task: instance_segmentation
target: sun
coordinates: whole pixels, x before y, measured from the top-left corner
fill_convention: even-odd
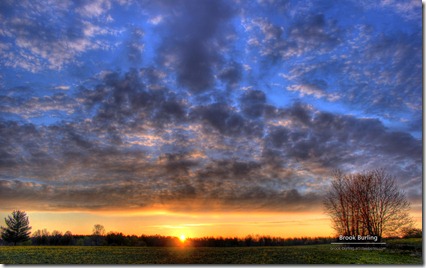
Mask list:
[[[181,236],[180,234],[179,240],[180,238],[181,242],[185,242],[186,238],[186,236],[182,234]]]

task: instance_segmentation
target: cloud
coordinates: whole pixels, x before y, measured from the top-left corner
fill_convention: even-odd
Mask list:
[[[343,60],[340,65],[346,76],[350,77],[349,81],[344,75],[340,79],[338,86],[346,90],[347,94],[341,96],[343,101],[370,114],[376,114],[392,120],[399,120],[405,112],[414,111],[416,107],[420,107],[420,99],[417,97],[421,89],[420,84],[421,65],[418,60],[421,54],[416,43],[418,38],[400,33],[395,33],[391,35],[379,35],[361,48],[356,48],[354,52],[358,59],[352,58]]]
[[[336,47],[342,42],[341,38],[342,32],[335,21],[326,19],[323,14],[314,14],[295,20],[295,22],[289,25],[280,25],[274,24],[264,18],[257,18],[250,22],[245,21],[246,28],[252,36],[248,39],[248,47],[253,47],[252,49],[259,49],[260,55],[268,62],[275,64],[305,55],[315,55],[327,53]],[[256,32],[257,28],[261,32]]]
[[[0,200],[6,209],[21,204],[29,209],[51,210],[72,209],[78,210],[141,209],[159,208],[180,211],[307,211],[320,209],[322,195],[333,169],[353,172],[382,167],[395,176],[402,188],[413,197],[418,196],[422,170],[422,143],[408,132],[419,130],[421,103],[421,58],[419,26],[399,27],[390,31],[364,16],[352,24],[352,18],[334,14],[334,4],[309,2],[302,5],[288,1],[265,1],[249,4],[218,1],[142,1],[135,8],[130,1],[90,1],[32,4],[25,2],[11,6],[8,2],[1,3],[0,50],[5,57],[3,64],[10,71],[2,76],[2,92],[0,98]],[[15,73],[13,68],[22,68],[37,74]],[[72,80],[68,71],[84,80]],[[40,77],[52,82],[45,87]],[[101,67],[110,60],[114,62],[106,68]],[[112,54],[102,53],[117,48]]]
[[[220,71],[218,72],[218,76],[222,81],[226,83],[229,89],[235,89],[242,78],[242,69],[241,65],[235,62],[232,62],[226,66]]]
[[[340,97],[340,96],[335,93],[330,93],[332,94],[327,93],[326,89],[327,87],[327,83],[323,80],[314,80],[313,83],[302,84],[298,85],[292,85],[287,87],[287,90],[292,91],[299,92],[300,97],[308,96],[312,96],[319,99],[321,98],[325,98],[330,101],[335,101],[341,98]]]
[[[240,100],[241,106],[242,111],[244,115],[253,118],[257,118],[262,116],[267,112],[268,108],[270,108],[266,102],[266,96],[264,92],[259,90],[255,90],[249,89],[243,93]]]
[[[55,121],[60,121],[63,116],[74,116],[78,107],[78,104],[75,100],[64,93],[60,92],[61,93],[56,92],[51,95],[46,95],[42,97],[35,96],[32,94],[28,94],[25,90],[20,94],[10,94],[0,95],[1,104],[0,105],[0,118],[13,118],[23,122],[31,122],[38,119],[43,121],[46,124],[50,124]]]
[[[316,50],[317,53],[322,53],[326,52],[335,47],[342,41],[340,39],[341,31],[334,20],[326,20],[323,14],[314,14],[297,22],[290,27],[288,37],[291,42],[294,42],[297,49],[305,52],[307,51]]]
[[[65,90],[65,91],[70,89],[70,86],[64,85],[58,85],[60,86],[55,86],[54,89],[61,90]]]
[[[98,17],[102,15],[108,11],[111,7],[112,6],[111,1],[107,0],[96,0],[92,1],[82,1],[78,6],[75,11],[81,15],[81,16],[86,17]]]
[[[157,25],[161,23],[164,19],[164,17],[160,15],[153,17],[152,18],[148,20],[148,22],[154,25]]]
[[[140,64],[142,60],[142,55],[145,47],[142,41],[144,34],[143,30],[139,28],[136,28],[132,30],[130,39],[129,40],[127,44],[128,55],[128,59],[131,63],[136,64]]]
[[[314,58],[305,60],[301,63],[287,66],[288,71],[279,73],[289,85],[285,89],[298,93],[300,97],[309,96],[334,102],[338,101],[356,110],[366,113],[380,116],[395,120],[399,120],[404,112],[414,111],[420,107],[419,99],[421,71],[419,43],[420,38],[417,34],[409,35],[398,31],[390,33],[378,33],[371,27],[363,24],[345,32],[345,37],[350,41],[346,47],[345,51],[334,51],[333,56],[323,61],[318,61]]]
[[[52,3],[40,1],[36,3],[22,2],[20,5],[10,6],[6,2],[3,14],[4,22],[0,30],[0,35],[4,38],[0,45],[5,48],[5,66],[14,68],[19,67],[32,72],[39,72],[45,68],[59,70],[69,63],[76,63],[82,54],[92,50],[107,50],[112,47],[105,40],[101,40],[102,36],[114,35],[114,31],[105,27],[101,27],[88,21],[82,20],[75,16],[69,16],[70,12],[72,15],[76,10],[72,3],[64,0],[60,3]],[[102,11],[100,7],[104,7],[107,2],[101,1],[94,2],[92,1],[89,6],[82,6],[80,12],[82,15],[91,17]],[[14,48],[7,45],[14,42]],[[47,17],[51,18],[48,20],[44,19]]]
[[[324,91],[321,87],[315,84],[306,84],[302,85],[294,85],[287,87],[287,90],[294,91],[298,91],[302,97],[306,95],[312,95],[316,97],[317,98],[321,98],[325,96]]]
[[[256,19],[253,24],[259,28],[263,34],[265,38],[266,41],[277,40],[281,38],[283,34],[284,30],[284,28],[270,23],[264,19]]]
[[[286,114],[292,118],[290,126],[284,127],[270,127],[269,134],[266,140],[267,148],[278,153],[284,159],[292,159],[303,162],[308,166],[313,163],[317,163],[321,166],[331,169],[360,170],[374,168],[374,165],[383,166],[378,157],[382,157],[394,163],[395,166],[384,164],[387,168],[397,174],[402,174],[398,170],[401,164],[398,159],[403,159],[414,165],[419,165],[421,161],[421,149],[420,142],[407,133],[387,131],[381,122],[375,119],[366,119],[349,116],[337,115],[330,113],[312,110],[302,104],[297,104],[287,110]]]
[[[419,20],[421,16],[421,2],[413,0],[406,1],[400,2],[402,1],[388,0],[382,0],[377,2],[363,1],[353,1],[357,4],[367,9],[381,10],[385,10],[387,12],[393,12],[397,16],[409,21],[412,20]]]
[[[262,125],[260,122],[256,122],[248,120],[235,111],[234,108],[222,103],[215,103],[210,105],[200,106],[193,109],[191,117],[197,119],[201,121],[205,127],[204,131],[209,132],[212,130],[216,130],[220,134],[232,136],[251,136],[255,137],[261,135],[262,135]]]
[[[178,2],[160,2],[168,13],[167,19],[161,25],[162,29],[163,41],[158,50],[160,63],[175,71],[177,75],[177,83],[181,86],[187,88],[193,93],[201,93],[212,89],[215,83],[214,71],[222,66],[223,57],[220,52],[230,43],[224,37],[226,31],[229,31],[230,26],[228,22],[232,18],[233,12],[230,6],[221,1],[214,1],[207,0],[203,1],[185,1],[185,5]],[[235,71],[228,70],[228,74],[223,73],[222,77],[229,82],[233,82],[237,73],[231,73]]]
[[[320,207],[321,192],[332,170],[337,168],[350,171],[383,167],[399,178],[416,178],[421,169],[421,142],[406,133],[387,130],[379,120],[323,112],[301,102],[282,108],[274,107],[267,103],[265,93],[260,90],[247,89],[240,94],[238,107],[223,103],[190,104],[162,85],[154,69],[143,69],[123,74],[109,72],[94,88],[81,88],[76,97],[76,105],[84,109],[86,117],[67,122],[58,122],[49,126],[26,124],[3,120],[0,125],[0,180],[1,202],[6,206],[22,204],[32,209],[60,210],[64,209],[95,210],[147,208],[159,207],[181,211],[232,211],[306,211]],[[56,98],[58,106],[67,102],[68,98]],[[152,90],[152,83],[160,83]]]
[[[151,69],[143,69],[139,72],[134,70],[122,77],[117,73],[111,73],[106,75],[103,83],[92,89],[82,88],[79,94],[79,97],[84,105],[87,112],[91,114],[92,110],[96,114],[92,119],[95,126],[100,129],[107,129],[110,134],[116,133],[119,128],[132,130],[133,128],[140,129],[155,127],[161,128],[169,123],[186,121],[187,105],[183,95],[179,96],[172,92],[159,82],[159,78],[160,73]],[[117,132],[117,136],[113,135],[117,142],[121,141]],[[139,123],[144,121],[144,125]]]

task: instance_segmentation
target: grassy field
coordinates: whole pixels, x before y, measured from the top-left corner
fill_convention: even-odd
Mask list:
[[[0,263],[7,264],[201,264],[322,264],[422,264],[421,247],[421,239],[413,239],[402,242],[389,242],[389,247],[382,250],[349,250],[333,245],[294,246],[280,247],[246,247],[224,248],[196,248],[186,247],[162,248],[140,247],[97,247],[63,246],[34,246],[0,247]]]

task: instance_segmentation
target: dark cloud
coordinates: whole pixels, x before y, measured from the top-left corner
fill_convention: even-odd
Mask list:
[[[0,189],[2,204],[6,207],[11,209],[16,205],[28,207],[33,207],[34,209],[53,210],[70,209],[93,210],[115,209],[124,207],[143,208],[148,204],[152,203],[152,195],[144,194],[137,190],[143,185],[130,184],[126,182],[117,183],[113,185],[102,185],[102,187],[95,185],[90,186],[86,185],[81,187],[73,185],[67,185],[59,186],[42,184],[34,182],[27,182],[16,180],[11,181],[5,180],[0,180]],[[15,198],[16,202],[10,202]],[[79,202],[75,202],[76,198]]]
[[[0,131],[3,138],[0,143],[1,152],[0,162],[1,168],[0,175],[7,177],[28,177],[43,178],[49,180],[54,179],[58,173],[61,165],[61,155],[49,154],[49,150],[55,150],[50,142],[48,135],[45,131],[31,124],[20,125],[15,122],[7,121],[1,122]]]
[[[189,158],[187,153],[171,153],[160,156],[159,160],[160,164],[164,162],[164,166],[166,171],[169,176],[173,176],[188,175],[190,167],[191,168],[197,166],[198,162],[196,160],[192,160]]]
[[[221,134],[229,136],[257,136],[262,135],[263,129],[262,122],[256,122],[246,119],[236,111],[234,107],[221,103],[214,103],[214,104],[196,107],[192,111],[192,117],[202,121],[206,127],[205,131],[209,133],[210,131],[209,127],[217,131]]]
[[[287,128],[283,127],[277,127],[270,131],[269,136],[269,140],[272,144],[273,147],[277,147],[279,148],[281,147],[288,142],[289,138],[289,134],[290,132]],[[299,135],[295,134],[296,138],[298,141],[297,136]]]
[[[170,13],[166,19],[163,41],[159,49],[159,54],[162,64],[171,68],[177,73],[177,80],[178,84],[189,89],[192,93],[198,93],[212,89],[215,83],[214,71],[222,65],[224,60],[220,52],[223,46],[228,46],[228,42],[224,37],[224,31],[229,29],[228,21],[232,17],[233,13],[231,8],[227,3],[220,1],[203,0],[203,1],[166,2]],[[234,67],[226,71],[222,75],[224,80],[230,83],[234,82],[238,74]]]
[[[289,108],[285,110],[285,111],[290,117],[291,118],[305,126],[309,126],[311,122],[312,112],[312,107],[306,104],[304,104],[300,102],[296,102]]]
[[[241,104],[241,108],[244,115],[249,116],[247,117],[257,118],[263,115],[263,114],[267,108],[266,97],[265,93],[259,90],[249,90],[245,92],[244,92],[240,100]]]
[[[119,73],[111,73],[107,74],[102,83],[94,89],[81,88],[80,92],[80,96],[88,112],[93,111],[97,114],[93,118],[94,123],[101,128],[107,128],[111,134],[117,131],[114,127],[135,128],[143,129],[144,127],[153,125],[160,127],[168,123],[186,121],[187,106],[186,102],[182,97],[177,95],[160,84],[155,84],[159,81],[156,73],[151,69],[144,69],[140,71],[134,70],[121,76]]]
[[[290,27],[288,35],[288,39],[292,41],[289,43],[297,48],[305,51],[309,50],[314,50],[321,53],[329,50],[333,48],[341,42],[340,39],[341,32],[337,25],[335,21],[327,20],[326,19],[323,14],[315,14],[304,18],[291,26]]]
[[[2,120],[0,126],[0,165],[1,191],[9,192],[3,199],[13,194],[20,203],[39,199],[32,205],[40,209],[46,201],[51,209],[69,208],[98,209],[148,207],[160,204],[182,210],[195,200],[203,200],[193,210],[209,210],[209,204],[226,209],[247,210],[266,209],[280,211],[306,210],[319,203],[321,189],[326,185],[325,179],[334,168],[349,171],[375,168],[379,166],[391,171],[400,180],[406,177],[414,178],[421,168],[422,143],[405,132],[390,131],[378,120],[324,112],[300,101],[282,109],[268,104],[264,91],[251,89],[241,92],[235,105],[228,103],[214,103],[192,104],[162,84],[159,71],[148,67],[123,74],[112,72],[106,74],[96,87],[80,89],[75,96],[84,116],[46,126]],[[43,99],[61,106],[71,99],[59,93]],[[13,96],[2,98],[9,103],[22,100]],[[308,184],[312,192],[304,192]]]
[[[423,128],[423,118],[422,114],[418,114],[417,116],[413,116],[415,117],[411,120],[410,121],[408,125],[408,130],[411,131],[416,131],[421,132]]]
[[[209,180],[209,179],[217,181],[233,180],[234,178],[238,181],[241,180],[246,180],[248,181],[252,179],[254,174],[259,172],[262,167],[260,163],[255,162],[251,161],[240,161],[236,159],[232,159],[228,160],[220,160],[211,163],[207,165],[204,169],[199,172],[199,180],[202,181]]]
[[[373,168],[372,163],[380,163],[388,168],[393,169],[393,165],[382,163],[379,158],[393,159],[395,165],[400,165],[399,159],[410,159],[410,163],[417,165],[421,163],[422,147],[419,140],[406,133],[388,131],[380,121],[375,119],[358,119],[352,116],[338,115],[325,112],[314,111],[307,106],[298,103],[286,111],[286,115],[291,119],[288,127],[275,127],[270,129],[265,145],[270,146],[268,156],[273,152],[284,158],[293,159],[310,163],[318,163],[322,166],[333,169],[344,168],[348,163],[351,168],[358,167]]]
[[[235,62],[232,62],[226,66],[218,73],[218,77],[224,82],[226,83],[229,89],[232,89],[236,87],[242,78],[242,69],[241,65]]]

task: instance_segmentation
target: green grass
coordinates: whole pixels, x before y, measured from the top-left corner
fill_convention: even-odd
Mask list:
[[[386,240],[384,241],[388,244],[410,244],[416,246],[421,246],[422,244],[422,238],[406,238],[402,239],[396,239]]]
[[[333,245],[314,245],[309,246],[265,247],[208,248],[177,248],[125,247],[94,247],[72,246],[24,246],[10,247],[6,246],[0,247],[0,263],[7,264],[201,264],[322,264],[423,264],[421,255],[415,254],[409,250],[395,250],[391,249],[379,250],[343,250]],[[408,241],[406,243],[418,243],[418,241]]]

